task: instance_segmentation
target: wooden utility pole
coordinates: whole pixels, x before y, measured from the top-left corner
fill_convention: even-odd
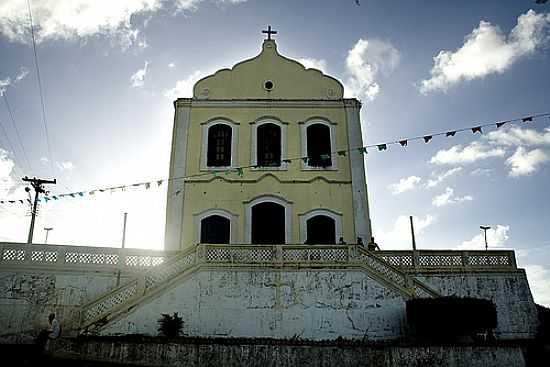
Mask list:
[[[417,252],[416,245],[415,235],[413,221],[413,216],[409,216],[410,222],[411,235],[412,239],[412,244],[413,252],[412,261],[413,267],[416,267]]]
[[[34,189],[35,193],[34,201],[32,205],[31,216],[31,220],[28,237],[27,243],[32,244],[34,228],[36,214],[37,210],[39,194],[47,193],[43,185],[46,184],[56,184],[56,179],[51,180],[39,179],[35,177],[31,179],[26,176],[21,179],[25,182],[29,182]],[[30,189],[26,187],[26,191],[30,191]]]

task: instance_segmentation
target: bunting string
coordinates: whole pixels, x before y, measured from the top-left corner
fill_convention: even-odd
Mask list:
[[[355,152],[364,155],[368,154],[369,150],[386,151],[390,145],[399,145],[404,148],[409,146],[410,141],[422,141],[427,144],[435,137],[443,136],[446,137],[455,137],[457,133],[470,132],[474,134],[482,134],[484,129],[490,127],[498,129],[505,125],[514,124],[531,123],[539,119],[550,117],[550,112],[496,122],[482,124],[454,130],[450,130],[395,140],[382,143],[372,144],[359,147],[350,147],[347,149],[336,150],[326,154],[319,155],[321,160],[328,160],[332,156],[346,156]],[[247,165],[223,170],[207,171],[191,175],[165,178],[110,187],[96,188],[89,190],[57,194],[46,194],[38,201],[42,202],[57,201],[64,198],[75,198],[89,196],[93,196],[99,193],[112,193],[125,191],[129,188],[139,188],[143,187],[147,190],[173,181],[186,180],[208,176],[220,177],[218,175],[226,175],[235,174],[240,178],[244,176],[244,170],[257,168],[259,165]],[[0,204],[31,204],[31,199],[6,199],[0,200]],[[295,161],[301,161],[306,165],[311,157],[298,156],[282,159],[282,163],[289,164]],[[173,195],[176,196],[183,192],[180,190],[176,190]]]

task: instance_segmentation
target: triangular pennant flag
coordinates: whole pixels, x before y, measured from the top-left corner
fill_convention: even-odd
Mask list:
[[[71,196],[73,199],[75,196],[75,194],[74,193],[70,193],[69,196]]]
[[[23,200],[19,200],[19,201],[22,205],[24,202]]]
[[[0,201],[0,204],[4,204],[6,202],[4,201]]]
[[[44,197],[44,201],[47,202],[51,199],[48,197]]]
[[[54,200],[58,200],[58,197],[54,195],[55,196],[52,196]]]
[[[387,150],[387,144],[379,144],[381,145],[377,145],[379,151]]]
[[[148,189],[150,188],[150,182],[146,182],[148,183],[145,183],[145,188]]]
[[[82,192],[78,192],[78,195],[82,197],[84,196],[84,193]]]
[[[177,190],[175,193],[175,196],[179,195],[181,192],[181,190]]]
[[[12,200],[10,200],[9,203],[13,203],[12,204],[16,202]]]
[[[477,132],[482,133],[482,129],[481,126],[477,126],[479,127],[474,127],[471,129],[474,134]]]
[[[100,192],[104,192],[107,190],[103,189],[99,189]]]
[[[26,199],[29,204],[32,204],[32,201],[30,199]]]
[[[308,163],[308,157],[302,157],[303,163],[306,164]]]
[[[96,195],[95,194],[95,190],[93,190],[88,193],[90,196]]]
[[[163,180],[158,180],[157,182],[157,186],[161,186],[163,182]]]
[[[399,144],[404,147],[408,145],[408,141],[406,139],[405,140],[401,140],[400,139]]]
[[[291,160],[290,159],[283,159],[283,163],[289,163],[287,164],[291,163]]]
[[[136,183],[132,184],[133,187],[137,187],[143,184],[141,183]]]
[[[368,153],[366,148],[365,147],[362,147],[358,148],[359,153],[363,154],[367,154]]]
[[[503,125],[507,123],[507,121],[502,121],[504,122],[498,122],[496,123],[496,127],[499,128],[503,126]]]
[[[533,121],[533,117],[531,116],[526,117],[522,118],[522,122],[531,122]]]
[[[346,156],[346,150],[340,150],[342,151],[338,151],[337,154],[340,156]]]
[[[455,136],[456,132],[457,131],[450,131],[445,134],[447,136],[445,137],[450,137]]]
[[[429,142],[432,138],[432,136],[430,135],[426,135],[428,136],[424,136],[423,138],[425,142],[425,143],[429,143]]]

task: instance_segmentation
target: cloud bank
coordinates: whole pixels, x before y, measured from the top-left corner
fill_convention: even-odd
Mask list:
[[[529,56],[548,42],[548,29],[550,25],[550,13],[537,14],[534,10],[530,10],[518,17],[516,25],[507,36],[497,26],[485,21],[481,21],[478,27],[466,36],[464,44],[458,49],[454,51],[441,51],[433,58],[434,64],[430,72],[431,77],[420,82],[420,93],[425,94],[439,90],[446,91],[452,86],[462,81],[479,79],[491,74],[502,73],[523,57]]]

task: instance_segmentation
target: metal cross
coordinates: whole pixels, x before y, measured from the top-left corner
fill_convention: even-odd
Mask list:
[[[271,40],[271,35],[277,34],[277,31],[272,30],[270,25],[268,25],[268,29],[266,30],[262,30],[262,34],[263,33],[268,35],[267,39],[270,40]]]

